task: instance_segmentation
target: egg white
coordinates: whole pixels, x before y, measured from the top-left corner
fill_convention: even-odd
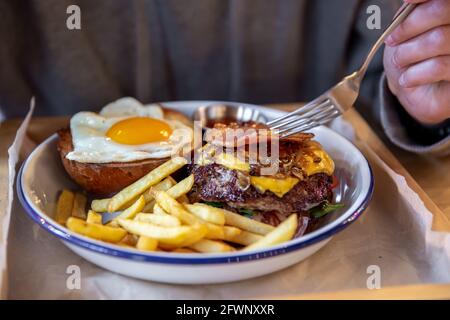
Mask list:
[[[189,148],[193,139],[193,129],[175,120],[170,120],[164,119],[164,114],[162,109],[156,105],[144,105],[132,98],[122,98],[104,107],[99,114],[92,112],[79,112],[72,117],[70,123],[73,144],[74,150],[66,155],[67,159],[85,163],[129,162],[147,159],[159,159],[169,157],[180,152],[184,148]],[[105,135],[111,126],[118,122],[133,117],[148,117],[158,119],[167,123],[173,131],[170,137],[166,141],[137,145],[128,145],[115,142]]]

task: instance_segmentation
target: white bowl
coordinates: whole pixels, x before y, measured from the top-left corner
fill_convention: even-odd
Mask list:
[[[89,261],[108,270],[136,278],[169,283],[186,284],[202,284],[228,282],[246,279],[264,275],[280,270],[306,259],[330,241],[333,235],[339,232],[360,216],[367,207],[373,192],[373,176],[368,162],[355,146],[338,134],[324,126],[311,130],[336,163],[336,173],[341,183],[335,192],[335,200],[344,203],[345,207],[326,216],[316,230],[301,237],[268,249],[251,252],[238,252],[218,254],[182,254],[159,252],[144,252],[98,241],[74,233],[53,220],[58,192],[65,188],[78,189],[65,172],[56,149],[57,136],[53,135],[37,147],[24,163],[17,177],[17,189],[19,198],[26,211],[33,220],[47,231],[59,238],[73,251]],[[216,101],[167,102],[165,105],[191,115],[198,106],[214,103]],[[244,105],[259,109],[269,119],[279,116],[284,112],[257,106]]]

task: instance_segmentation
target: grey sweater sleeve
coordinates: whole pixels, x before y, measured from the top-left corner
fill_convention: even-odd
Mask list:
[[[396,145],[408,151],[421,154],[431,154],[439,156],[450,155],[450,128],[449,121],[432,127],[424,126],[420,124],[407,114],[396,98],[389,90],[385,76],[383,75],[380,81],[380,116],[381,124],[388,138]]]

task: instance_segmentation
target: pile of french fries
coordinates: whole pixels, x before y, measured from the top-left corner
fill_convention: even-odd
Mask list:
[[[64,190],[58,200],[55,220],[74,232],[91,238],[145,251],[166,251],[182,253],[212,253],[229,252],[237,250],[256,250],[279,244],[292,239],[297,229],[297,215],[293,214],[276,228],[270,225],[259,222],[230,211],[200,203],[190,203],[186,195],[191,189],[194,183],[194,176],[192,175],[177,183],[170,175],[188,163],[185,158],[177,157],[168,161],[108,199],[92,200],[90,211],[86,212],[87,199],[85,195]],[[118,211],[122,212],[106,225],[102,225],[102,215]]]

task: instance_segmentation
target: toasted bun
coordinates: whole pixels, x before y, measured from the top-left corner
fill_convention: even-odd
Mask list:
[[[57,149],[60,155],[64,168],[73,180],[84,189],[88,192],[96,196],[105,197],[111,196],[137,180],[149,172],[170,159],[171,158],[153,159],[149,159],[131,162],[93,163],[83,163],[67,159],[66,155],[73,150],[72,136],[69,127],[58,131],[59,139],[57,143]],[[177,120],[187,125],[192,127],[192,122],[183,114],[177,111],[168,109],[164,109],[165,118],[172,120]]]

